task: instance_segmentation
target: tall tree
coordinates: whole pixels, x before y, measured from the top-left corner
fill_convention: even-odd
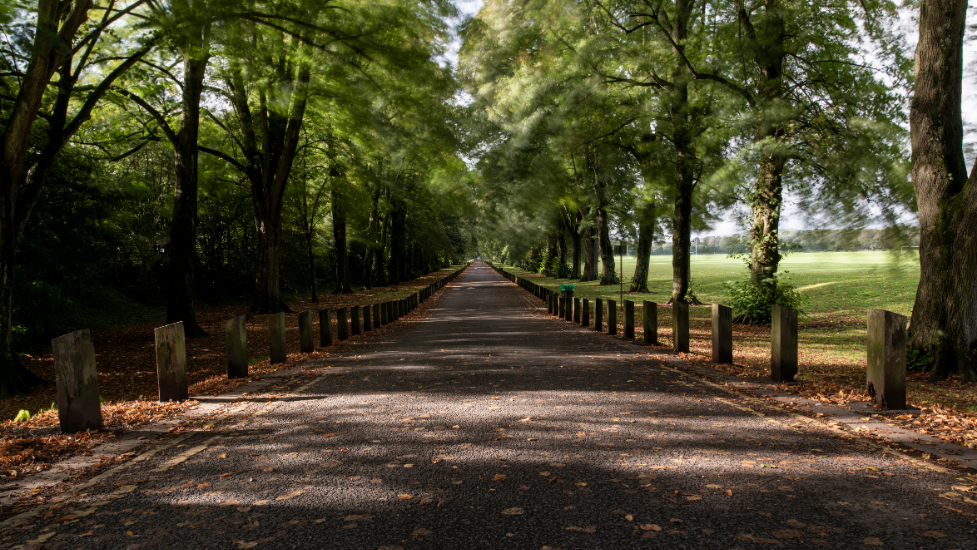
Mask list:
[[[939,378],[955,373],[974,379],[977,368],[977,222],[977,163],[968,176],[963,151],[962,96],[963,54],[967,0],[924,0],[921,4],[919,40],[915,54],[916,66],[915,87],[910,109],[912,149],[912,178],[918,204],[920,233],[920,279],[910,325],[910,345],[917,349],[929,348],[935,357],[933,376]]]
[[[93,1],[62,2],[57,0],[38,0],[36,13],[24,11],[16,14],[22,21],[34,20],[33,32],[25,34],[12,30],[4,36],[17,36],[17,43],[8,43],[11,52],[27,63],[25,68],[18,63],[2,68],[2,87],[11,101],[4,100],[0,117],[4,122],[0,143],[0,398],[23,392],[39,380],[16,361],[12,347],[12,298],[17,249],[30,215],[40,197],[49,170],[71,139],[91,117],[92,111],[116,80],[152,49],[156,36],[131,35],[134,50],[100,59],[97,48],[104,44],[103,38],[118,40],[108,28],[144,4],[139,0],[119,9],[111,2],[99,20],[90,23],[89,14],[93,7]],[[72,115],[70,108],[81,102]]]

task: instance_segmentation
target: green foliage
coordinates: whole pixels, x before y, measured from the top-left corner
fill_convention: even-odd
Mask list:
[[[14,420],[16,422],[20,422],[30,420],[31,416],[28,410],[21,409],[15,417]]]
[[[949,340],[947,333],[943,331],[935,331],[931,340],[927,345],[921,348],[910,347],[907,351],[907,369],[910,371],[929,371],[935,362],[938,347]]]
[[[772,308],[775,304],[792,308],[802,312],[807,300],[805,296],[798,292],[795,286],[777,277],[761,281],[755,281],[751,278],[739,281],[729,281],[724,284],[724,288],[728,296],[728,304],[733,308],[736,319],[746,324],[767,325],[771,323]]]

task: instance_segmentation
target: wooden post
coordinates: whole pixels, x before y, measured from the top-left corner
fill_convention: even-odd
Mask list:
[[[581,320],[581,298],[574,298],[574,302],[573,321],[576,324],[580,324]]]
[[[594,330],[602,333],[603,329],[603,303],[602,299],[598,298],[595,301],[594,329]]]
[[[673,349],[677,352],[689,352],[689,306],[687,302],[673,302],[672,306],[673,326]]]
[[[246,316],[242,315],[229,320],[226,323],[227,368],[227,374],[228,378],[246,378],[248,374],[247,340],[246,325]]]
[[[186,371],[186,353],[184,327],[182,322],[177,322],[155,329],[155,341],[159,390],[159,401],[185,401],[188,397],[188,385]]]
[[[351,335],[357,335],[361,334],[361,325],[360,306],[350,306],[351,330]]]
[[[590,322],[590,312],[589,314],[590,307],[589,300],[585,298],[582,302],[581,322],[581,326],[585,327],[589,326]]]
[[[634,339],[634,301],[626,300],[624,304],[624,335],[625,339],[632,340]]]
[[[561,296],[558,298],[559,302],[558,314],[557,316],[561,319],[565,318],[566,299]]]
[[[868,310],[868,335],[866,381],[868,392],[876,406],[885,409],[906,409],[907,336],[906,331],[907,320],[904,316],[885,310]]]
[[[617,319],[616,300],[607,300],[608,308],[608,321],[607,319],[608,333],[610,335],[617,335]]]
[[[336,312],[337,316],[337,335],[339,340],[342,341],[349,338],[349,325],[347,308],[343,307],[344,308],[337,308]]]
[[[718,304],[712,304],[712,360],[717,363],[732,364],[733,360],[732,353],[732,308]]]
[[[796,309],[773,304],[772,310],[771,345],[771,379],[775,382],[792,382],[798,371],[798,313]]]
[[[306,310],[298,313],[300,344],[300,351],[304,353],[312,352],[315,350],[314,339],[314,331],[312,314],[311,310]]]
[[[372,304],[373,314],[373,328],[377,329],[381,328],[381,309],[379,303]]]
[[[85,329],[60,336],[52,340],[52,344],[56,381],[56,398],[60,429],[64,433],[74,433],[91,429],[96,430],[103,427],[100,404],[94,349],[89,329]]]
[[[644,342],[650,344],[658,345],[657,303],[649,301],[643,301]]]
[[[286,339],[286,321],[284,311],[276,314],[272,314],[268,316],[269,328],[270,358],[272,363],[281,363],[286,361],[287,348]]]
[[[319,311],[320,346],[324,347],[333,345],[333,338],[332,329],[331,314],[329,309],[324,309]]]
[[[388,311],[387,302],[382,303],[378,304],[380,313],[379,312],[378,319],[381,326],[385,325],[389,323]]]

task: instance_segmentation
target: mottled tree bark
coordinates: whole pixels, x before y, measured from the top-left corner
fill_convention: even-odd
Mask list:
[[[563,278],[563,272],[567,264],[567,260],[568,254],[566,238],[566,225],[562,217],[557,225],[557,245],[559,253],[559,264],[558,271],[555,276]]]
[[[912,152],[912,178],[918,204],[920,231],[920,279],[909,328],[910,346],[917,349],[928,348],[935,357],[933,379],[940,379],[953,372],[974,379],[977,366],[977,165],[973,168],[968,179],[963,150],[963,127],[961,114],[964,36],[967,0],[922,0],[920,21],[920,35],[915,57],[916,73],[910,116]]]
[[[347,230],[346,207],[344,194],[341,188],[342,183],[338,177],[333,177],[332,186],[332,197],[333,231],[335,244],[336,264],[336,287],[333,294],[348,294],[352,292],[349,280]]]
[[[550,277],[555,276],[552,269],[558,254],[556,233],[553,231],[547,232],[547,244],[544,259],[543,274]]]
[[[604,193],[602,184],[595,185],[595,193],[597,198],[596,209],[596,227],[600,245],[601,269],[600,285],[608,285],[617,283],[616,268],[614,257],[614,250],[609,236],[610,224],[609,216],[606,211]]]
[[[650,292],[647,284],[649,272],[650,254],[654,237],[655,217],[655,203],[651,201],[643,201],[637,209],[638,235],[638,240],[636,252],[636,267],[629,291],[646,293]]]
[[[584,268],[580,281],[584,282],[597,280],[599,276],[599,250],[600,248],[597,233],[593,224],[589,224],[584,231]]]
[[[582,235],[580,231],[580,223],[584,217],[578,209],[575,218],[571,223],[571,235],[573,243],[573,251],[571,277],[573,279],[581,279],[582,248]]]

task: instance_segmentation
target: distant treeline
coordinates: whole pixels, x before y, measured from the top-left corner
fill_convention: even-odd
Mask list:
[[[780,232],[781,249],[798,252],[846,251],[873,250],[898,250],[905,246],[919,246],[919,228],[904,225],[880,229],[821,229],[784,231]],[[732,236],[708,236],[699,238],[698,247],[698,254],[744,254],[750,251],[750,241],[748,235],[734,235]],[[655,242],[651,252],[655,255],[672,255],[672,246],[670,241]],[[697,249],[693,238],[692,251]]]

